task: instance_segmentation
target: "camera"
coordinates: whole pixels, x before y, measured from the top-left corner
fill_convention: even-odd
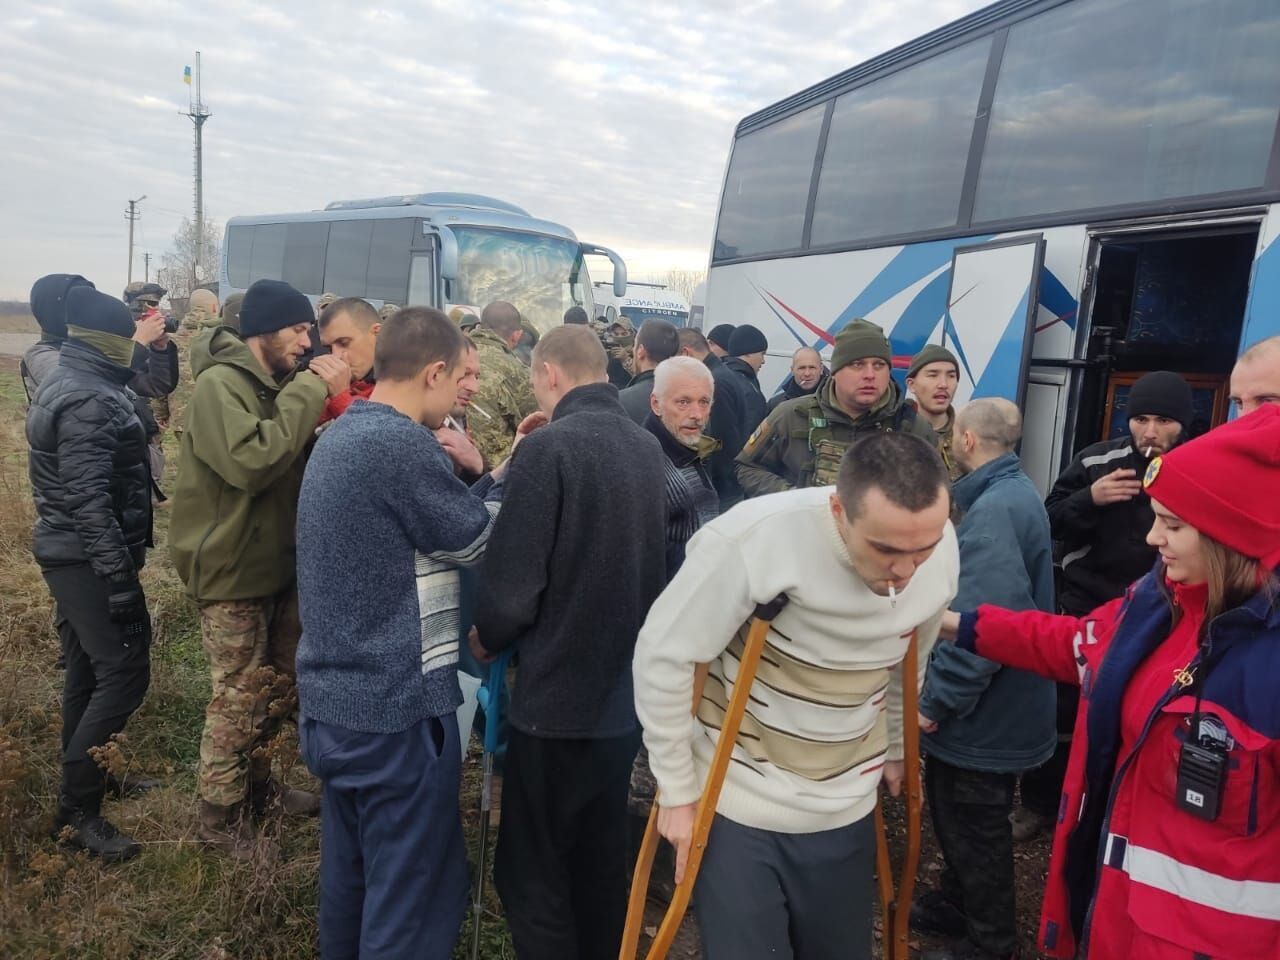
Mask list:
[[[165,315],[164,322],[165,334],[174,334],[178,332],[180,324],[177,318],[171,315]]]

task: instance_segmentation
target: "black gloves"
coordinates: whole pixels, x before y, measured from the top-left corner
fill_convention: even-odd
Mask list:
[[[109,616],[112,623],[120,624],[127,640],[144,638],[149,625],[149,616],[142,588],[135,575],[122,575],[109,579]]]

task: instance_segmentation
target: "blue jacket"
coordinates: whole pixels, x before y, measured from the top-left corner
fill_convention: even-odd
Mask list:
[[[1041,765],[1052,755],[1056,744],[1055,689],[1051,681],[1022,670],[1006,668],[950,643],[934,646],[920,704],[920,713],[940,724],[936,733],[922,736],[922,747],[932,756],[960,768],[993,772],[1021,772]],[[1014,454],[1008,454],[957,480],[953,488],[954,503],[964,515],[957,531],[961,562],[959,592],[951,608],[969,611],[987,602],[1013,610],[1054,611],[1052,549],[1049,520],[1039,494]]]

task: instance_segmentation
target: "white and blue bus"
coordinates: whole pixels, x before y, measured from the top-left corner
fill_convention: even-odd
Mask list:
[[[592,283],[583,256],[607,256],[614,265],[613,286],[620,296],[626,289],[626,267],[619,255],[606,248],[580,242],[568,227],[534,218],[518,206],[489,197],[459,193],[430,193],[329,203],[323,211],[231,218],[227,224],[222,253],[220,295],[224,298],[260,279],[284,280],[315,300],[324,292],[364,298],[374,304],[421,305],[447,309],[457,305],[477,313],[492,300],[509,300],[543,333],[561,324],[564,311],[577,304],[593,315]]]
[[[973,396],[1004,396],[1023,405],[1025,467],[1043,492],[1077,448],[1125,431],[1127,387],[1144,371],[1169,368],[1188,376],[1196,398],[1195,434],[1227,417],[1226,378],[1241,349],[1280,331],[1280,54],[1280,2],[1266,0],[1004,0],[744,118],[735,131],[718,213],[703,324],[752,322],[766,332],[774,360],[762,372],[767,389],[786,373],[786,359],[800,344],[829,349],[835,333],[855,316],[871,319],[890,333],[897,368],[929,341],[947,344],[962,362],[959,404]]]

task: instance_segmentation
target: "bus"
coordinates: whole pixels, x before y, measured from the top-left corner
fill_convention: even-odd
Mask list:
[[[515,204],[476,194],[439,192],[329,203],[322,211],[232,218],[227,222],[221,260],[220,288],[223,299],[260,279],[283,280],[315,300],[324,292],[364,298],[373,304],[422,305],[448,310],[457,305],[476,313],[493,300],[510,300],[541,333],[561,325],[564,311],[577,304],[594,315],[593,287],[584,256],[606,256],[614,266],[613,287],[620,294],[626,291],[626,265],[610,248],[580,242],[568,227],[534,218]]]
[[[786,359],[799,345],[818,347],[828,358],[834,335],[854,317],[878,323],[892,339],[896,375],[928,341],[952,348],[962,367],[957,405],[979,396],[1006,396],[1024,409],[1023,461],[1042,493],[1080,447],[1125,433],[1127,390],[1144,370],[1180,371],[1192,385],[1195,401],[1194,436],[1227,418],[1227,377],[1241,349],[1280,331],[1280,56],[1280,2],[1266,0],[1003,0],[745,117],[735,129],[716,218],[703,325],[752,322],[767,334],[771,357],[761,375],[767,391],[788,371]]]
[[[664,284],[629,281],[623,296],[615,296],[609,283],[605,281],[595,281],[596,318],[610,324],[621,315],[630,321],[634,329],[638,329],[643,322],[650,319],[660,319],[668,321],[677,327],[688,326],[690,321],[690,306],[679,293],[671,290]]]

